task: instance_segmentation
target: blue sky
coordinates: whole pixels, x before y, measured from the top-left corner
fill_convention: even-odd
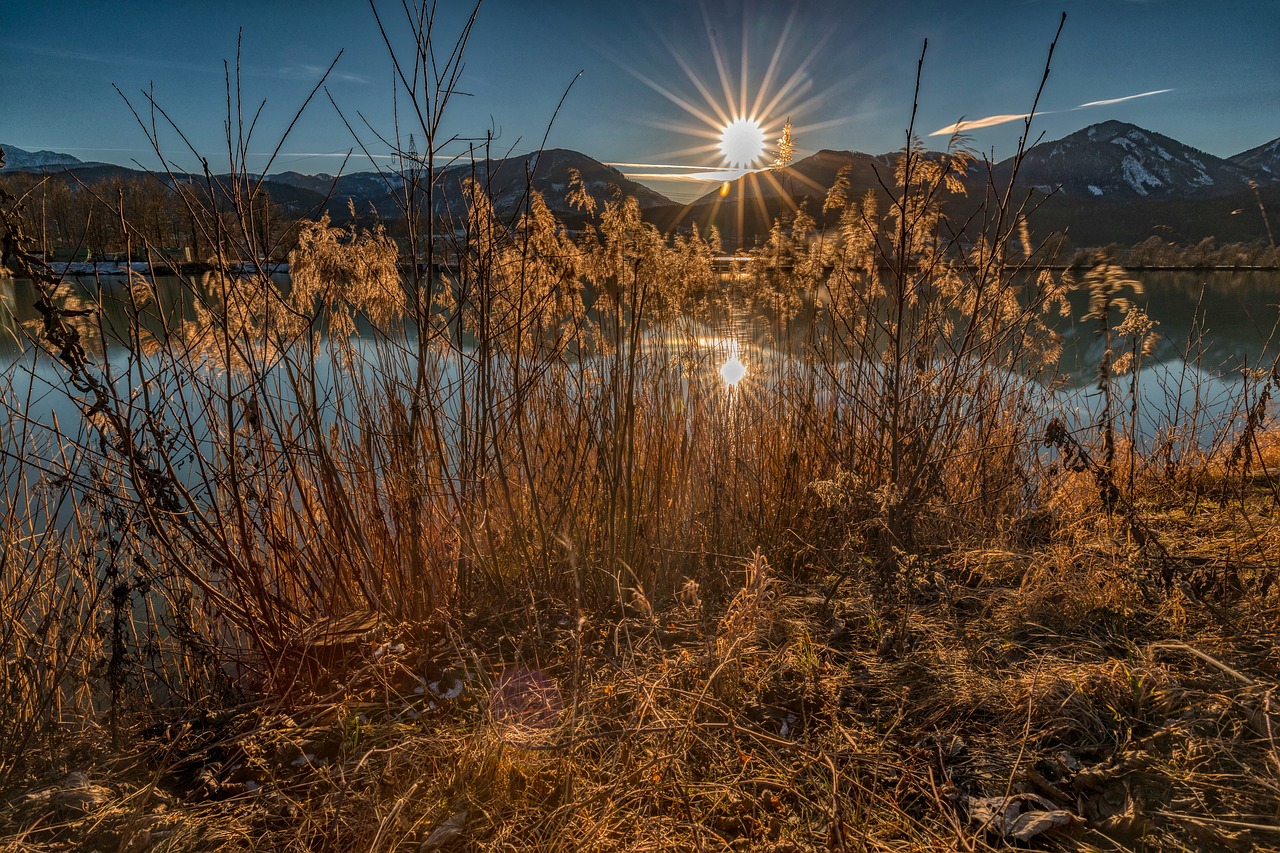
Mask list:
[[[1132,122],[1222,157],[1280,137],[1280,2],[1170,0],[1005,0],[1001,2],[798,0],[793,3],[697,0],[485,0],[469,47],[460,89],[445,123],[448,132],[471,137],[494,133],[493,151],[525,151],[540,146],[559,101],[580,71],[548,135],[548,145],[575,148],[607,162],[703,167],[722,165],[713,140],[721,115],[733,115],[721,77],[736,101],[746,91],[748,106],[775,107],[757,118],[772,137],[790,116],[800,156],[824,147],[883,153],[903,144],[917,57],[928,39],[917,129],[922,136],[956,122],[1027,112],[1061,11],[1068,15],[1035,127],[1050,140],[1111,117]],[[224,59],[234,63],[238,33],[243,29],[242,88],[247,113],[267,101],[250,149],[250,167],[258,170],[325,67],[342,51],[327,89],[374,153],[388,152],[376,136],[394,133],[390,62],[367,3],[356,0],[72,3],[2,0],[5,27],[0,33],[0,143],[65,151],[87,160],[157,165],[144,136],[113,84],[142,109],[149,89],[215,170],[227,163]],[[333,173],[354,142],[335,108],[322,93],[287,138],[272,169]],[[1021,121],[970,130],[974,145],[1000,159],[1013,153]],[[442,41],[453,35],[465,3],[440,0]],[[163,146],[180,168],[196,163],[173,133],[164,133]],[[404,36],[399,2],[379,1],[395,41]],[[1075,106],[1161,90],[1159,94],[1079,109]],[[680,196],[680,185],[654,184]],[[368,168],[357,159],[346,170]]]

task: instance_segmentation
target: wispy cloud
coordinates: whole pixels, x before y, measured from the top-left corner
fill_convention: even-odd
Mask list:
[[[1028,118],[1028,114],[1002,114],[971,120],[962,120],[939,129],[929,134],[931,136],[949,135],[958,132],[995,126]],[[1036,115],[1048,115],[1094,107],[1110,105],[1174,91],[1171,87],[1121,97],[1092,101],[1064,110],[1041,111]]]
[[[932,136],[949,135],[953,133],[994,126],[1027,118],[1029,114],[1006,114],[1002,115],[995,115],[973,120],[963,120],[939,129],[928,135]]]
[[[327,69],[323,66],[307,64],[280,67],[278,75],[285,79],[300,79],[315,80],[322,76]],[[370,83],[369,79],[362,75],[340,71],[336,69],[329,73],[329,80],[366,85]]]
[[[1109,105],[1131,100],[1170,92],[1175,90],[1167,88],[1132,95],[1109,99],[1088,102],[1073,108],[1075,110],[1097,106]]]
[[[664,171],[648,172],[623,171],[625,176],[631,179],[643,179],[690,182],[722,183],[726,181],[734,181],[746,175],[767,171],[767,168],[734,168],[660,164],[630,163],[608,163],[608,165],[621,169],[655,169]]]
[[[724,169],[723,170],[683,173],[659,173],[629,172],[623,174],[627,177],[634,180],[641,179],[689,182],[697,182],[720,183],[737,180],[747,174],[751,174],[764,170],[752,170]]]
[[[0,42],[0,47],[47,58],[128,66],[133,66],[212,73],[222,73],[222,68],[211,65],[202,65],[119,52],[97,53],[99,52],[71,50],[43,45],[18,44],[7,42]]]
[[[609,162],[604,164],[619,169],[684,169],[708,172],[713,171],[720,171],[724,167],[711,167],[676,165],[661,164],[639,163]]]
[[[278,156],[303,159],[324,158],[357,160],[368,159],[394,161],[402,159],[400,155],[390,154],[366,154],[362,152],[358,155],[348,152],[330,152],[326,153],[314,152],[279,152]],[[269,156],[269,152],[251,152],[251,156]]]
[[[18,146],[30,151],[41,150],[50,150],[64,153],[77,152],[104,152],[127,153],[137,153],[144,154],[153,153],[151,149],[132,148],[75,147],[55,144],[37,145],[26,144],[28,145]]]
[[[86,62],[110,65],[193,72],[203,74],[223,75],[227,69],[220,63],[199,64],[122,52],[100,52],[80,50],[72,50],[44,45],[18,44],[0,41],[0,48],[22,52],[46,58],[76,62]],[[310,64],[297,64],[277,68],[243,67],[244,76],[250,77],[313,81],[321,77],[326,70],[326,66]],[[370,80],[362,75],[334,69],[329,76],[329,80],[342,82],[368,85]]]

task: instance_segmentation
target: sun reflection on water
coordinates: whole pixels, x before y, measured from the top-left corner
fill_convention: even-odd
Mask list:
[[[719,373],[729,389],[734,389],[747,373],[747,367],[740,359],[738,342],[734,340],[729,342],[729,353],[727,359],[719,369]]]

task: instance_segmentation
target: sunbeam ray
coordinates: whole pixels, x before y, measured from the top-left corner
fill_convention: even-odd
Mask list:
[[[756,98],[751,109],[751,113],[757,115],[768,114],[768,110],[762,108],[762,102],[771,85],[780,63],[787,40],[795,20],[796,10],[793,9],[783,27],[760,85],[757,89]]]
[[[798,13],[794,8],[776,26],[771,44],[752,46],[753,19],[741,19],[740,44],[733,48],[725,39],[724,22],[714,20],[705,4],[700,9],[707,48],[701,52],[681,49],[667,37],[657,37],[671,58],[678,83],[657,77],[651,69],[644,73],[619,61],[619,66],[678,108],[688,119],[647,118],[644,124],[698,140],[696,144],[651,156],[671,163],[621,164],[617,166],[631,179],[696,183],[728,182],[759,198],[762,190],[785,198],[787,192],[776,176],[756,167],[774,159],[774,148],[785,120],[798,130],[820,130],[848,123],[849,117],[804,121],[829,102],[830,88],[817,89],[809,71],[832,34],[828,32],[807,41],[802,51],[795,51]],[[821,194],[825,189],[803,175],[787,171],[787,187],[803,186]],[[736,203],[731,192],[727,203]]]

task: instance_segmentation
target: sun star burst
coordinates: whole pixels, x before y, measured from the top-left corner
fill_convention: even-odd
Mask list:
[[[721,132],[719,149],[728,165],[737,168],[750,168],[764,155],[766,144],[765,132],[759,123],[753,118],[739,118],[726,125]]]

